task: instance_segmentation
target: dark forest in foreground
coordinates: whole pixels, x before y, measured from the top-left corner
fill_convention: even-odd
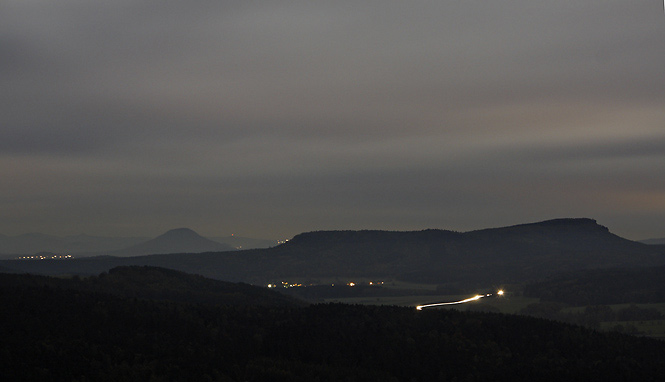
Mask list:
[[[218,295],[219,299],[201,299],[190,284],[197,276],[150,268],[124,268],[101,277],[51,282],[47,278],[24,275],[0,275],[0,367],[8,380],[109,381],[137,380],[300,381],[321,381],[552,380],[659,380],[665,372],[662,356],[665,352],[665,342],[614,333],[601,333],[580,327],[533,318],[500,314],[443,310],[416,311],[412,308],[334,304],[305,305],[285,299],[275,304],[263,299],[266,289],[196,279],[199,285],[207,285],[204,296]],[[147,297],[146,291],[161,289],[160,285],[179,285],[161,296]],[[124,279],[122,292],[108,286],[117,279]],[[187,303],[175,297],[189,293],[193,302]],[[139,292],[130,298],[132,287]]]

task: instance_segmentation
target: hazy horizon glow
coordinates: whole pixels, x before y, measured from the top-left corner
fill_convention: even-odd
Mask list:
[[[205,236],[287,238],[304,231],[331,229],[373,229],[412,230],[435,228],[464,231],[568,217],[592,217],[618,235],[633,239],[665,237],[665,20],[660,2],[611,0],[383,1],[210,1],[116,1],[91,4],[79,1],[7,0],[0,15],[0,234],[13,235],[27,233],[155,236],[175,227],[188,227]]]

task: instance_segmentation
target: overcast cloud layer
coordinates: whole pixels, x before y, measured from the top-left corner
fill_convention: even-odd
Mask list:
[[[155,235],[182,225],[208,236],[237,235],[283,239],[304,231],[324,229],[452,229],[462,231],[566,217],[591,217],[620,235],[634,239],[665,236],[665,16],[662,2],[654,0],[378,0],[360,1],[78,0],[3,0],[0,13],[0,233],[11,235],[37,231],[54,234]]]

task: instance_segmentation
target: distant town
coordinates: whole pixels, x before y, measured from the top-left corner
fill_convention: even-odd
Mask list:
[[[53,254],[51,255],[41,255],[23,256],[17,257],[14,259],[19,260],[64,260],[71,259],[75,258],[73,256],[68,254],[66,255],[59,255]]]
[[[291,288],[302,287],[313,286],[317,286],[320,284],[312,284],[306,285],[299,283],[293,283],[285,281],[280,282],[282,283],[271,283],[267,284],[267,288]],[[358,283],[354,282],[348,282],[342,285],[353,287],[357,285],[363,285],[376,286],[383,285],[385,281],[369,281],[367,282]],[[335,285],[333,282],[330,286],[334,287]]]

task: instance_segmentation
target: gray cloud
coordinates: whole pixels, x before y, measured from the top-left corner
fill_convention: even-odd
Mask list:
[[[665,132],[665,76],[665,20],[660,3],[615,0],[553,1],[504,0],[494,1],[270,1],[119,1],[95,4],[73,0],[54,2],[9,0],[0,13],[0,185],[0,232],[11,234],[40,230],[48,233],[155,234],[172,227],[189,226],[211,236],[233,231],[251,236],[282,237],[313,229],[375,228],[416,229],[436,227],[463,230],[567,216],[592,216],[616,232],[635,238],[663,236],[665,186],[655,174],[662,173]]]

